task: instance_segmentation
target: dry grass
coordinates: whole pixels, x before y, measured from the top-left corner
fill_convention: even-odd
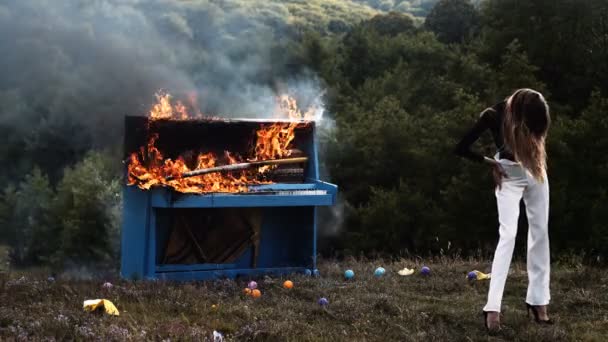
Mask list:
[[[418,274],[407,277],[399,277],[395,272],[404,266],[422,266],[408,260],[392,263],[363,261],[323,262],[320,267],[322,277],[291,276],[296,286],[290,290],[283,289],[281,278],[257,279],[264,295],[258,300],[241,295],[247,280],[223,280],[191,283],[127,282],[111,279],[82,281],[62,279],[50,282],[44,272],[12,273],[0,289],[0,340],[40,340],[45,339],[68,340],[210,340],[213,330],[222,331],[228,340],[240,341],[257,340],[288,341],[482,341],[519,340],[550,341],[605,341],[608,334],[608,271],[581,266],[573,267],[554,265],[552,279],[553,300],[551,311],[558,324],[552,327],[540,327],[526,319],[523,303],[527,277],[521,264],[514,265],[507,286],[504,302],[504,333],[495,337],[488,337],[484,330],[480,313],[485,300],[488,282],[468,283],[465,274],[472,269],[487,270],[488,262],[442,260],[428,263],[434,273],[429,278]],[[83,299],[106,298],[114,302],[122,313],[119,317],[82,312]],[[387,269],[387,275],[379,279],[372,277],[373,269],[380,265]],[[345,281],[341,275],[346,268],[352,268],[356,274],[355,280]],[[330,300],[328,308],[321,308],[316,302],[322,295]],[[102,283],[109,280],[115,285],[111,290],[102,289]]]

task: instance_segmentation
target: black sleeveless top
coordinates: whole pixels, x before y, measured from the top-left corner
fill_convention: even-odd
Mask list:
[[[506,102],[503,101],[493,106],[488,108],[482,112],[479,119],[475,124],[456,146],[455,151],[456,154],[474,161],[480,162],[484,162],[484,156],[471,150],[471,147],[486,130],[490,130],[495,144],[498,150],[499,158],[514,161],[516,161],[512,153],[505,144],[502,130],[505,113]]]

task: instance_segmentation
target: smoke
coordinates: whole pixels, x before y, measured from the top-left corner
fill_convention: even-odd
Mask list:
[[[327,207],[320,207],[318,211],[319,216],[318,219],[319,232],[321,237],[337,237],[342,231],[346,214],[349,208],[347,203],[341,194],[339,189],[337,199],[335,205]],[[320,168],[319,166],[320,178],[323,180],[330,180],[332,179],[328,164],[327,156],[329,155],[330,149],[338,143],[336,139],[336,125],[335,120],[326,116],[323,120],[317,122],[317,129],[319,138],[319,142]]]
[[[0,18],[0,62],[7,72],[0,81],[0,124],[8,125],[25,132],[39,128],[45,123],[69,121],[88,129],[95,142],[116,141],[120,132],[122,116],[142,112],[142,107],[158,87],[175,88],[192,87],[189,78],[178,69],[173,55],[163,52],[163,42],[151,23],[142,12],[131,6],[129,2],[99,1],[34,1],[26,0],[0,6]]]
[[[89,148],[112,148],[115,152],[122,141],[124,115],[146,115],[158,90],[164,90],[188,104],[194,99],[194,105],[204,114],[215,116],[255,118],[271,117],[276,107],[276,96],[286,92],[296,98],[301,109],[315,107],[314,116],[324,133],[333,131],[333,122],[326,119],[319,121],[325,111],[321,81],[311,72],[288,63],[292,52],[287,43],[300,33],[291,22],[293,17],[285,5],[263,1],[106,0],[21,0],[0,2],[0,63],[3,72],[0,78],[0,145],[12,147],[0,151],[0,164],[9,165],[0,176],[0,186],[19,179],[36,165],[46,172],[55,182],[60,179],[62,167],[77,162]],[[323,231],[335,233],[342,220],[341,206],[336,206],[323,221]]]
[[[0,63],[4,71],[0,81],[0,125],[11,129],[15,135],[27,135],[54,127],[71,126],[87,136],[66,143],[106,146],[120,141],[124,115],[145,115],[159,88],[179,97],[197,94],[196,101],[203,113],[218,116],[243,117],[263,117],[271,114],[276,94],[290,92],[305,103],[320,92],[320,82],[310,73],[289,74],[284,62],[290,53],[282,41],[293,32],[288,21],[290,16],[286,6],[266,2],[138,0],[22,0],[0,4]]]

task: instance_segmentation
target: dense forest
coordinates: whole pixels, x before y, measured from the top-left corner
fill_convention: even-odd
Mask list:
[[[548,144],[551,203],[550,231],[553,257],[578,256],[600,262],[608,253],[608,119],[608,5],[605,0],[578,1],[560,0],[519,1],[515,0],[389,0],[325,1],[277,0],[103,1],[65,0],[51,4],[37,0],[0,4],[0,63],[5,70],[0,81],[0,188],[0,241],[13,247],[12,260],[17,264],[46,264],[61,267],[84,260],[114,264],[120,248],[123,116],[145,114],[159,88],[178,95],[196,91],[200,107],[207,113],[262,116],[273,96],[287,90],[306,94],[323,93],[326,123],[322,138],[325,178],[340,186],[340,204],[335,211],[323,213],[323,253],[340,256],[365,254],[470,255],[487,256],[497,241],[497,224],[492,180],[488,167],[457,158],[452,148],[484,108],[500,101],[516,88],[529,87],[545,93],[551,107],[553,121]],[[488,135],[478,147],[489,156],[494,152]],[[525,241],[526,221],[522,215],[519,239]]]
[[[378,10],[386,12],[391,12],[391,11],[411,14],[416,17],[424,18],[438,1],[439,0],[355,0],[353,1],[366,5]]]

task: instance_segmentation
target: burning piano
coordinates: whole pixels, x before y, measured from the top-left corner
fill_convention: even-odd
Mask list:
[[[290,118],[279,120],[232,120],[189,117],[180,103],[173,105],[166,95],[160,96],[149,117],[137,116],[125,117],[126,183],[124,189],[121,274],[124,278],[183,280],[200,280],[217,278],[314,271],[316,267],[316,207],[334,205],[338,187],[319,180],[315,122],[292,110]]]

